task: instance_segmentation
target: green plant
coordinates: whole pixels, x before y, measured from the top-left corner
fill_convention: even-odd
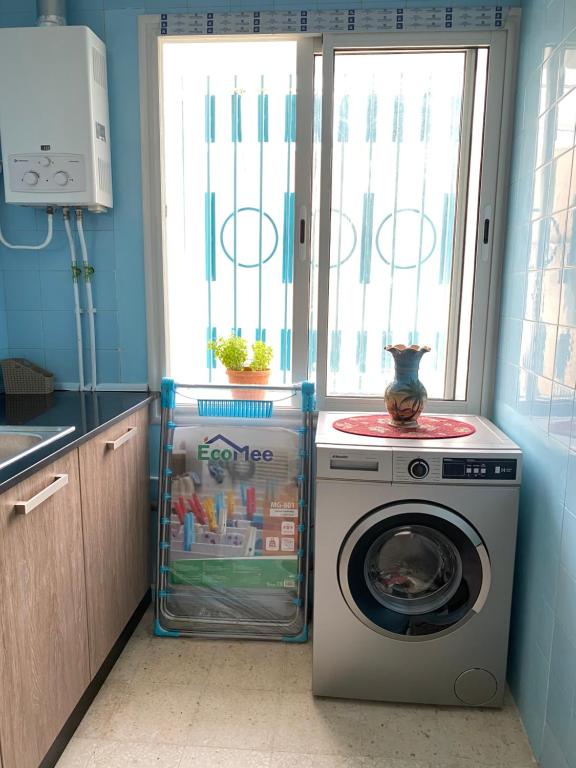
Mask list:
[[[260,371],[269,369],[273,356],[273,348],[261,341],[257,341],[252,345],[253,359],[249,366],[251,370]]]
[[[208,349],[214,352],[218,360],[220,360],[226,369],[240,371],[244,369],[248,355],[248,350],[246,340],[238,336],[232,335],[227,338],[221,337],[216,341],[210,341],[208,344]]]
[[[247,364],[248,352],[248,346],[246,340],[238,336],[232,335],[226,338],[222,337],[208,343],[208,349],[214,352],[217,358],[227,370],[233,370],[237,371],[248,370],[260,371],[269,369],[273,354],[273,348],[261,341],[257,341],[252,344],[252,361]]]

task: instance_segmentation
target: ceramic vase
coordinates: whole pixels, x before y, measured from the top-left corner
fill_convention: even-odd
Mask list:
[[[408,346],[398,344],[396,345],[388,345],[384,348],[393,355],[395,364],[395,378],[387,387],[385,391],[385,401],[388,412],[392,418],[390,422],[392,426],[407,428],[416,428],[418,424],[418,418],[422,411],[427,400],[427,391],[418,376],[420,362],[423,354],[430,351],[430,347],[414,345]]]

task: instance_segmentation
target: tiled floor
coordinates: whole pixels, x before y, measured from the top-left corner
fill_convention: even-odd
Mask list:
[[[151,615],[146,615],[58,763],[58,768],[511,768],[532,768],[535,764],[511,698],[502,711],[453,709],[320,699],[311,696],[311,643],[301,646],[276,643],[205,641],[186,639],[158,639],[150,635]]]

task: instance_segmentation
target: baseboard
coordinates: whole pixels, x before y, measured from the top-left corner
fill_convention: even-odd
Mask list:
[[[54,768],[90,706],[133,633],[151,602],[151,590],[149,589],[133,614],[100,668],[91,682],[40,764],[38,768]]]

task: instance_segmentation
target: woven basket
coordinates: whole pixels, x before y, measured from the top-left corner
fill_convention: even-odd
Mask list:
[[[0,360],[2,369],[5,390],[6,394],[48,394],[54,391],[54,383],[53,374],[25,359],[18,358]]]

